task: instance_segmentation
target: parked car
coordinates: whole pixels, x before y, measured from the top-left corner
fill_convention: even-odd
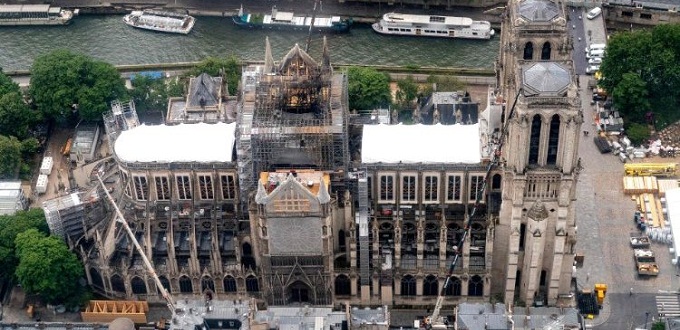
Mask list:
[[[585,53],[589,53],[591,50],[600,49],[604,49],[606,48],[606,44],[602,43],[594,43],[592,44],[591,44],[585,48]]]
[[[588,60],[588,64],[593,65],[597,65],[599,66],[602,62],[602,58],[600,57],[593,57]]]
[[[586,53],[586,57],[590,59],[590,58],[599,57],[603,57],[605,52],[605,49],[592,49],[587,55]]]
[[[586,69],[586,73],[589,74],[593,74],[598,71],[599,71],[600,67],[599,65],[589,65]]]
[[[595,7],[587,13],[586,17],[589,19],[593,19],[600,15],[602,13],[602,9],[599,7]]]

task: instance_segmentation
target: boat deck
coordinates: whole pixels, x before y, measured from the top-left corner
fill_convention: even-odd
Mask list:
[[[265,15],[263,20],[263,24],[287,24],[295,26],[307,26],[311,25],[312,17],[296,16],[290,17],[290,20],[282,20],[280,19],[276,20],[272,19],[272,15]],[[330,27],[334,22],[340,22],[340,17],[316,17],[314,20],[314,26],[326,26]],[[277,17],[280,16],[281,13],[277,13]]]

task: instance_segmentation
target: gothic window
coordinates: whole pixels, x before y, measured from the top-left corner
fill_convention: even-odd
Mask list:
[[[115,291],[125,293],[126,291],[125,286],[123,280],[119,275],[115,274],[113,275],[112,275],[110,279],[111,285],[112,290]]]
[[[192,198],[191,186],[190,179],[188,175],[181,175],[176,177],[178,193],[178,198],[181,200],[187,200]]]
[[[92,286],[101,290],[105,289],[104,288],[104,285],[103,280],[100,274],[95,268],[91,268],[90,270],[91,284]]]
[[[439,294],[438,290],[439,290],[437,277],[433,275],[429,275],[424,279],[423,286],[423,295],[426,296],[436,296]]]
[[[346,247],[346,241],[345,232],[344,230],[340,230],[338,233],[338,244],[341,251],[344,251]]]
[[[540,275],[539,286],[545,286],[546,284],[547,272],[546,270],[542,270]]]
[[[340,275],[336,277],[335,282],[335,295],[339,295],[343,296],[350,295],[351,293],[351,283],[349,278],[345,275]]]
[[[433,175],[429,175],[424,177],[424,190],[423,201],[428,202],[438,202],[438,176]]]
[[[528,42],[525,44],[523,58],[525,60],[531,60],[533,57],[533,45],[531,42]]]
[[[445,293],[448,296],[460,296],[462,291],[461,289],[462,285],[461,284],[461,280],[457,277],[451,277]]]
[[[380,201],[394,201],[394,176],[390,175],[381,175],[380,178]]]
[[[193,287],[192,282],[190,278],[186,276],[182,276],[179,280],[179,285],[181,294],[182,293],[193,293]]]
[[[462,179],[460,175],[447,175],[447,201],[461,201],[461,185]]]
[[[201,283],[201,292],[205,292],[207,290],[211,290],[209,291],[215,292],[215,287],[214,282],[211,277],[206,276],[202,278]]]
[[[542,123],[540,115],[535,115],[532,120],[531,127],[529,149],[529,164],[538,164],[539,150],[540,143],[541,127]]]
[[[368,200],[372,200],[373,196],[372,197],[373,193],[372,189],[373,187],[372,180],[373,182],[371,175],[367,176],[367,184],[368,196]]]
[[[236,192],[235,179],[233,175],[221,175],[221,182],[222,198],[226,200],[236,199]]]
[[[209,175],[200,175],[199,178],[200,197],[204,200],[210,200],[214,199],[212,180],[212,177]]]
[[[147,179],[145,176],[133,176],[136,197],[138,200],[145,201],[148,199],[148,195],[149,189]]]
[[[409,275],[407,275],[402,278],[401,283],[401,295],[404,296],[415,296],[416,294],[416,280],[413,276]]]
[[[550,125],[549,137],[548,142],[548,151],[546,164],[550,165],[555,165],[557,161],[558,147],[559,137],[560,123],[560,119],[559,115],[554,115],[551,120]]]
[[[252,275],[251,275],[246,278],[246,288],[247,292],[259,292],[259,286],[258,281],[256,277]]]
[[[500,190],[501,188],[501,182],[502,178],[500,174],[495,174],[494,176],[493,174],[491,188],[493,190]]]
[[[478,275],[475,275],[470,278],[468,285],[468,296],[483,296],[484,288],[483,278]]]
[[[546,41],[543,45],[541,53],[541,60],[550,60],[551,58],[551,43]]]
[[[170,192],[170,188],[168,178],[164,176],[158,176],[160,177],[155,177],[155,182],[157,198],[159,200],[170,200],[171,195]]]
[[[159,279],[163,287],[169,293],[171,293],[172,292],[169,280],[165,277],[164,276],[160,276]],[[159,292],[160,294],[160,290],[158,290]]]
[[[133,277],[131,281],[131,287],[133,294],[146,294],[147,290],[145,282],[139,277]]]
[[[519,251],[524,251],[525,242],[526,230],[526,224],[521,224],[520,227],[519,247]]]
[[[417,192],[416,183],[416,176],[412,175],[406,175],[402,177],[402,201],[409,201],[416,202],[416,190]]]
[[[307,197],[296,190],[292,189],[288,189],[282,193],[280,198],[274,201],[274,208],[276,212],[288,212],[297,213],[302,212],[309,211],[311,207],[311,202]]]
[[[483,188],[484,175],[471,175],[470,178],[469,201],[470,202],[474,202],[476,201],[478,196],[481,192]],[[483,196],[479,196],[480,201],[484,200]]]
[[[237,284],[235,278],[231,276],[226,276],[223,280],[224,291],[227,292],[237,292]]]

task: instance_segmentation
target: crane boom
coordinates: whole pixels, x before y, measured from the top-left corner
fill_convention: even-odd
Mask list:
[[[108,201],[109,201],[115,210],[118,222],[120,222],[129,236],[142,259],[147,269],[164,299],[166,300],[167,306],[170,310],[174,319],[175,311],[175,305],[170,293],[166,290],[156,272],[136,238],[119,208],[111,196],[106,187],[99,174],[97,174],[97,178],[104,191]]]
[[[481,187],[476,194],[472,210],[466,217],[464,224],[464,231],[462,236],[458,243],[454,248],[455,253],[452,261],[450,265],[446,279],[438,296],[432,314],[429,318],[429,322],[426,318],[425,324],[426,328],[430,329],[434,327],[445,327],[443,321],[440,316],[441,310],[447,289],[451,282],[451,278],[463,248],[464,243],[469,235],[472,218],[475,214],[486,189],[487,188],[490,174],[494,166],[500,161],[502,148],[505,141],[505,136],[507,132],[509,121],[513,115],[517,101],[522,91],[520,87],[515,97],[513,105],[509,113],[508,118],[504,123],[498,143],[494,149],[492,154],[492,158],[487,167]]]

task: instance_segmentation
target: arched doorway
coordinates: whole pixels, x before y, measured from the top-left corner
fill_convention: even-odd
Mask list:
[[[183,293],[193,293],[193,285],[191,279],[187,276],[181,276],[179,280],[180,292]]]
[[[110,279],[111,285],[112,290],[115,291],[124,293],[126,292],[125,285],[123,280],[119,275],[115,274],[113,275],[112,275]]]
[[[310,303],[312,300],[312,291],[308,285],[301,281],[296,281],[291,284],[287,287],[286,294],[288,303]]]
[[[350,295],[351,293],[351,283],[349,278],[345,275],[340,275],[336,277],[335,282],[335,295]]]
[[[90,268],[90,272],[91,284],[92,286],[101,290],[104,290],[104,285],[103,280],[99,272],[94,268]]]
[[[146,294],[147,290],[145,282],[139,277],[136,276],[132,278],[131,283],[131,287],[133,294]]]

